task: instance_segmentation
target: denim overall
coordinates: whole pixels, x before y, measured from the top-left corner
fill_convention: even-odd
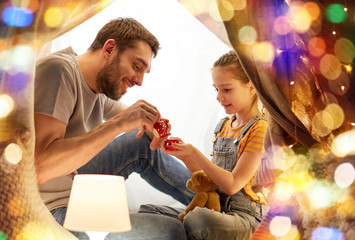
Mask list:
[[[238,149],[241,138],[247,133],[253,124],[259,120],[265,119],[258,115],[248,122],[243,128],[238,139],[232,138],[217,137],[214,142],[213,147],[213,157],[215,164],[222,168],[227,170],[232,171],[236,165],[237,161],[238,153]],[[221,210],[227,214],[232,214],[236,212],[243,212],[255,217],[260,223],[262,219],[266,214],[268,209],[269,208],[264,205],[249,199],[246,194],[243,188],[238,192],[231,196],[225,193],[218,187],[218,192],[220,196]],[[220,121],[216,127],[214,132],[215,136],[221,131],[228,118],[225,118]]]

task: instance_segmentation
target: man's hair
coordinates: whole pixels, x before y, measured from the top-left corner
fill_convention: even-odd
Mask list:
[[[245,72],[241,64],[237,55],[234,51],[228,51],[230,52],[226,53],[214,62],[213,67],[213,68],[218,67],[224,67],[228,68],[228,70],[232,71],[242,82],[247,83],[250,81]]]
[[[113,20],[112,20],[103,26],[97,34],[95,39],[91,45],[88,50],[91,51],[95,51],[103,47],[105,43],[108,39],[114,39],[119,50],[123,51],[127,48],[134,48],[136,41],[141,40],[145,41],[150,46],[153,53],[153,57],[156,57],[160,46],[160,44],[156,37],[150,32],[139,22],[132,18],[118,18]]]

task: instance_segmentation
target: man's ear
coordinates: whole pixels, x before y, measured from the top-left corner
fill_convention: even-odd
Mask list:
[[[112,53],[113,53],[115,49],[117,49],[116,43],[115,40],[111,39],[108,39],[105,43],[102,49],[105,59],[107,58],[108,59]]]

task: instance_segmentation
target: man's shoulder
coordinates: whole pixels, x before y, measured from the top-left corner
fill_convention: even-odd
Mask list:
[[[37,68],[45,68],[49,70],[60,71],[64,70],[65,69],[69,69],[74,68],[75,64],[75,56],[76,56],[74,52],[71,48],[67,48],[50,54],[40,59],[37,63]]]

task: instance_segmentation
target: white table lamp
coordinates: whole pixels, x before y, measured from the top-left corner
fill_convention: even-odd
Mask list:
[[[91,174],[79,174],[74,177],[74,179],[64,224],[63,226],[68,230],[80,232],[86,232],[91,240],[98,239],[104,239],[109,232],[122,232],[131,230],[131,226],[127,201],[124,177],[120,176]]]

